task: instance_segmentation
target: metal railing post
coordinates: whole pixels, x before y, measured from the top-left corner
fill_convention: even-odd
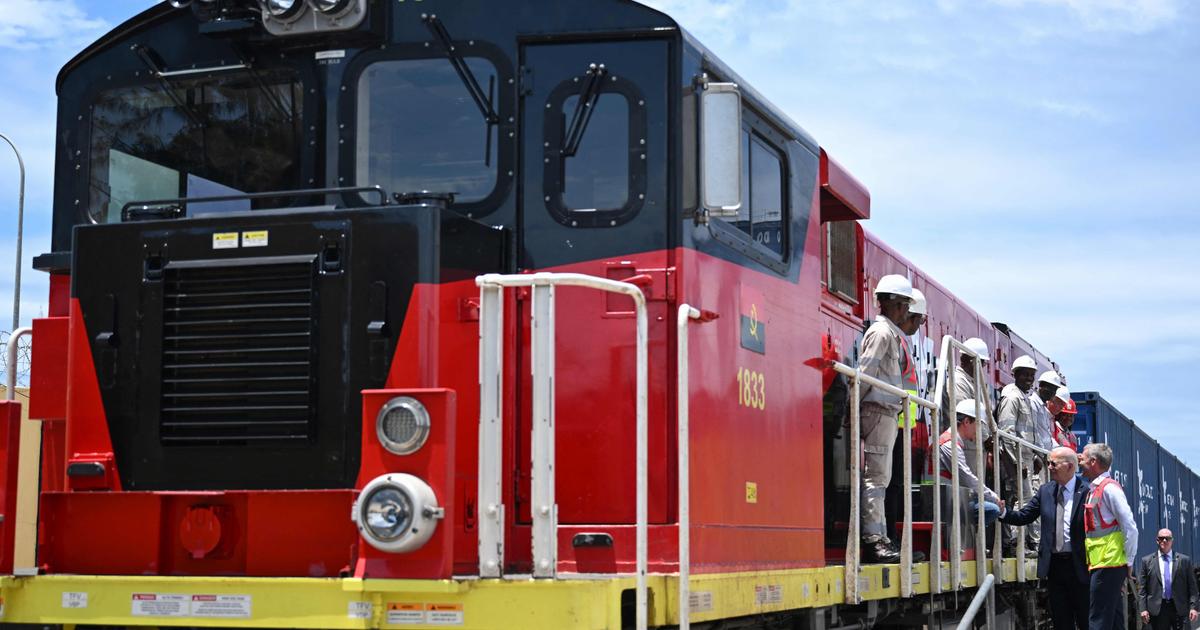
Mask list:
[[[984,601],[990,595],[994,582],[994,576],[990,574],[985,577],[962,619],[957,626],[957,630],[969,630],[972,626],[974,618]],[[994,628],[994,624],[989,626]]]
[[[679,630],[690,630],[690,437],[688,324],[690,319],[700,319],[700,310],[683,303],[677,311],[677,421],[679,529],[679,587],[678,591],[679,607]]]
[[[1015,556],[1017,565],[1017,576],[1018,582],[1026,582],[1025,557],[1025,526],[1019,526],[1017,532],[1017,540]],[[1016,479],[1018,505],[1017,509],[1025,504],[1024,489],[1023,449],[1020,444],[1017,444],[1015,449],[1017,454]]]
[[[16,261],[14,275],[14,295],[12,329],[16,331],[20,323],[21,270],[22,266],[23,231],[23,217],[25,193],[25,182],[26,178],[25,167],[21,153],[11,139],[1,132],[0,139],[4,140],[11,147],[15,154],[18,162],[19,170],[18,217],[16,248]]]
[[[484,284],[480,286],[479,363],[480,399],[478,494],[479,530],[479,571],[481,577],[500,578],[503,572],[504,554],[504,529],[505,521],[502,491],[503,431],[503,287]]]
[[[861,457],[860,383],[861,371],[856,369],[853,375],[851,386],[850,417],[850,516],[847,526],[847,550],[846,554],[844,583],[845,601],[852,604],[861,603],[857,580],[860,562],[861,476]]]
[[[546,284],[535,284],[532,288],[532,317],[531,332],[532,382],[531,500],[533,509],[532,539],[533,551],[533,577],[553,578],[557,571],[557,510],[555,490],[555,357],[554,286]]]
[[[931,575],[930,594],[936,594],[945,591],[942,584],[943,568],[942,560],[943,540],[941,528],[942,522],[941,485],[941,470],[940,455],[937,451],[940,437],[940,423],[933,425],[932,436],[934,451],[931,458],[933,483],[933,523],[931,535]],[[952,395],[947,394],[947,373],[953,385],[952,354],[948,336],[944,336],[939,359],[934,399],[940,403],[944,400],[952,400]],[[954,422],[956,418],[953,409],[953,404],[950,405],[948,422]]]

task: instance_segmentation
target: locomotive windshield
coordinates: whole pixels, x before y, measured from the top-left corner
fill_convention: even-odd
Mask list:
[[[497,127],[487,122],[452,64],[444,58],[385,60],[367,66],[358,83],[356,180],[359,185],[381,185],[385,190],[397,192],[429,191],[454,193],[457,203],[478,202],[488,197],[497,184]],[[470,56],[465,62],[485,92],[494,96],[497,86],[497,72],[491,61]]]
[[[127,202],[293,189],[299,188],[302,122],[302,88],[298,77],[288,70],[228,73],[199,78],[175,78],[153,83],[102,91],[92,108],[89,208],[95,223],[119,222],[122,208]],[[191,207],[188,212],[249,209],[248,201]],[[272,199],[261,204],[269,208]]]

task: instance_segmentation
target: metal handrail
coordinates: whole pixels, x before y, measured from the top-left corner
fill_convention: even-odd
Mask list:
[[[702,312],[687,304],[681,304],[677,312],[677,394],[678,490],[679,514],[678,537],[679,577],[678,598],[679,630],[690,630],[690,432],[689,415],[690,411],[688,329],[689,320],[699,320]]]
[[[6,400],[11,401],[15,400],[17,377],[17,367],[18,342],[21,337],[32,334],[33,329],[29,327],[18,328],[11,333],[6,345]]]
[[[978,612],[984,601],[990,597],[995,578],[994,574],[988,574],[983,580],[978,591],[973,598],[965,614],[957,626],[957,630],[969,630],[972,626],[975,616]],[[991,628],[994,624],[989,625]]]
[[[636,629],[643,630],[648,627],[648,316],[645,295],[637,285],[583,274],[542,272],[531,274],[486,274],[475,278],[481,290],[480,309],[480,377],[481,387],[479,501],[485,517],[480,519],[480,576],[499,577],[503,566],[503,548],[493,543],[503,540],[503,499],[499,491],[502,451],[502,393],[500,377],[503,356],[501,318],[504,288],[532,287],[531,359],[532,383],[532,460],[531,473],[533,572],[534,578],[554,578],[557,571],[557,506],[555,502],[554,453],[555,430],[554,289],[558,286],[574,286],[627,295],[635,302],[636,320]]]
[[[861,603],[857,579],[861,559],[860,522],[861,464],[859,450],[859,443],[861,439],[860,399],[860,383],[864,382],[871,386],[901,398],[906,420],[903,450],[905,464],[911,462],[911,451],[910,402],[929,410],[935,423],[940,416],[940,407],[934,403],[864,373],[834,360],[830,365],[837,372],[851,379],[850,421],[850,468],[851,485],[850,494],[850,511],[844,575],[844,593],[846,603],[855,604]],[[901,543],[900,580],[902,597],[912,596],[912,557],[911,534],[912,511],[911,496],[906,496],[903,518],[905,535]],[[904,470],[905,489],[911,487],[911,465],[905,465]]]

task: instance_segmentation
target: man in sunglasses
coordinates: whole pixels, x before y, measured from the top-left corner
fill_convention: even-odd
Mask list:
[[[1002,513],[998,520],[1011,525],[1028,525],[1041,518],[1041,534],[1038,557],[1038,578],[1048,581],[1048,596],[1054,630],[1086,630],[1088,626],[1090,580],[1084,546],[1085,532],[1083,503],[1093,487],[1077,474],[1078,457],[1072,448],[1058,447],[1050,452],[1047,465],[1051,480],[1041,485],[1028,503],[1018,510]]]
[[[1142,558],[1138,574],[1138,606],[1143,623],[1148,623],[1153,630],[1189,628],[1199,615],[1200,597],[1191,559],[1187,556],[1172,551],[1173,535],[1171,529],[1163,528],[1157,534],[1158,551]]]

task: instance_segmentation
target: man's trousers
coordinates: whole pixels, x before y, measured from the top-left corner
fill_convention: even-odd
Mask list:
[[[860,413],[863,448],[862,510],[862,537],[869,541],[887,537],[885,510],[885,499],[888,485],[891,481],[893,448],[898,432],[896,414],[876,405],[862,404]]]
[[[1122,589],[1129,572],[1128,566],[1094,569],[1090,571],[1090,581],[1089,630],[1120,630],[1124,628],[1124,599]]]

